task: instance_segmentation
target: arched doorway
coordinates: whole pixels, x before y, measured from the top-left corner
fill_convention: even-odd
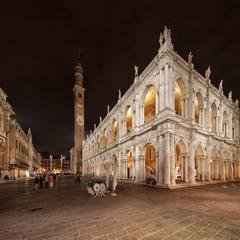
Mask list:
[[[196,95],[194,103],[195,118],[195,122],[199,124],[199,125],[203,125],[203,100],[202,95],[198,92]]]
[[[134,161],[133,158],[131,151],[128,151],[127,154],[127,172],[126,176],[127,174],[127,179],[132,179],[134,177],[133,170]]]
[[[223,117],[222,130],[224,137],[227,137],[228,134],[228,130],[227,132],[228,125],[227,120],[228,122],[227,116],[227,112],[225,111],[224,110]]]
[[[200,144],[198,144],[196,149],[195,152],[195,178],[200,181],[200,180],[204,180],[204,164],[203,160],[204,156],[203,150]]]
[[[187,181],[187,171],[186,156],[186,147],[182,140],[179,140],[175,146],[175,176],[172,177],[177,181],[175,182]]]
[[[132,130],[132,108],[129,106],[127,110],[125,118],[126,126],[126,134],[130,133]]]
[[[150,86],[148,89],[147,93],[144,100],[144,123],[151,121],[155,116],[156,114],[156,90],[154,86]]]
[[[119,136],[119,132],[118,123],[116,120],[114,120],[112,126],[112,140],[113,142],[117,140]]]
[[[145,174],[146,178],[152,177],[155,178],[156,176],[156,155],[155,148],[153,144],[147,144],[145,147]]]
[[[217,132],[217,108],[215,103],[212,103],[210,111],[210,126],[212,130],[212,132]]]
[[[175,110],[176,114],[181,116],[184,117],[185,117],[185,113],[184,102],[185,89],[183,80],[179,78],[175,81],[174,92],[174,96]]]

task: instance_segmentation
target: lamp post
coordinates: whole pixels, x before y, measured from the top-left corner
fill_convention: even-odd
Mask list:
[[[61,174],[63,171],[63,162],[65,158],[64,154],[63,156],[62,154],[60,158],[61,164]]]
[[[50,173],[52,173],[52,163],[53,157],[50,153],[49,157],[50,161]]]

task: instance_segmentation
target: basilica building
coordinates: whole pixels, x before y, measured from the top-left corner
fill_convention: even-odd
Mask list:
[[[220,181],[233,180],[240,177],[240,121],[239,100],[232,100],[232,91],[226,97],[223,92],[223,80],[217,89],[211,82],[211,73],[210,66],[205,72],[205,77],[194,69],[193,56],[190,52],[186,61],[174,51],[171,36],[171,31],[165,27],[164,31],[160,35],[159,43],[160,47],[157,55],[139,76],[137,66],[135,66],[135,77],[133,83],[122,97],[120,90],[117,104],[110,111],[108,106],[107,116],[103,119],[100,118],[99,124],[83,142],[82,153],[82,171],[84,175],[94,174],[95,176],[104,177],[106,163],[116,162],[118,166],[118,178],[130,180],[137,183],[144,183],[148,177],[154,178],[159,186],[166,187],[171,187],[181,183],[192,184],[198,182],[218,180]]]

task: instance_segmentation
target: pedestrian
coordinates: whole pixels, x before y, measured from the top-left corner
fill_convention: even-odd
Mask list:
[[[45,188],[48,188],[48,174],[46,174],[45,177],[44,181],[45,179]]]
[[[75,182],[76,184],[80,184],[81,180],[80,178],[80,174],[78,172],[75,176]]]
[[[51,188],[53,187],[53,178],[52,174],[50,174],[48,180],[50,189]]]
[[[35,178],[35,190],[38,190],[39,186],[39,179],[37,175]]]
[[[39,179],[40,189],[44,188],[43,187],[43,176],[41,174]]]

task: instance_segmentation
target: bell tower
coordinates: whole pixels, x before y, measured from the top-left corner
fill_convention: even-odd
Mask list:
[[[77,172],[82,172],[82,148],[84,137],[84,93],[85,89],[83,87],[83,70],[81,62],[81,54],[80,50],[78,50],[78,54],[77,63],[75,67],[74,78],[75,76],[75,84],[73,89],[74,95],[74,160],[74,171]]]

